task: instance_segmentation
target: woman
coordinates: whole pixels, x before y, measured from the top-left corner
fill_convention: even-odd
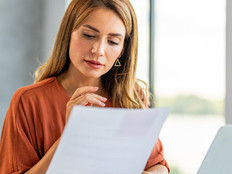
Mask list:
[[[18,89],[13,97],[4,122],[0,146],[0,173],[45,173],[48,167],[56,148],[65,125],[68,119],[71,110],[74,105],[79,105],[105,107],[140,108],[146,108],[147,96],[139,85],[135,77],[136,66],[137,62],[138,38],[136,15],[129,1],[127,0],[73,0],[70,4],[62,20],[50,58],[44,65],[38,68],[35,74],[35,84]],[[148,161],[143,173],[157,173],[161,174],[168,173],[168,166],[163,156],[162,144],[159,139]]]

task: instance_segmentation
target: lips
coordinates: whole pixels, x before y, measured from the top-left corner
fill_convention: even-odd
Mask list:
[[[98,61],[92,60],[84,60],[86,61],[93,64],[98,65],[104,65]]]
[[[101,62],[93,60],[85,60],[86,63],[91,67],[97,69],[101,68],[103,65]]]

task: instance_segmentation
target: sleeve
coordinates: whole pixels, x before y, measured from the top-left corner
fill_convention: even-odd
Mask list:
[[[157,164],[160,164],[166,167],[167,167],[169,173],[170,173],[170,169],[168,164],[166,160],[164,158],[164,153],[163,146],[159,138],[158,139],[154,148],[153,149],[151,154],[144,169],[145,170],[146,170],[153,166]],[[147,103],[145,99],[143,99],[144,104],[147,109],[149,108]]]
[[[0,145],[0,173],[9,174],[19,174],[23,173],[28,170],[40,160],[36,152],[36,148],[35,141],[33,141],[29,127],[28,120],[25,115],[24,108],[19,96],[15,95],[13,97],[5,118],[2,130]]]
[[[153,166],[157,164],[160,164],[166,166],[168,170],[169,173],[170,171],[170,169],[165,159],[164,160],[163,150],[163,146],[159,138],[158,139],[154,148],[148,160],[144,170],[146,170]]]

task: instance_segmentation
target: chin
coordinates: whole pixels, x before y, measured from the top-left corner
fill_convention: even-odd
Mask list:
[[[99,78],[104,74],[99,74],[93,73],[95,74],[86,74],[85,76],[88,78]]]

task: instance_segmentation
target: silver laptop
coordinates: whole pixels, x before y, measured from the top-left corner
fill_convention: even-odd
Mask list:
[[[198,174],[232,174],[232,125],[227,125],[229,126],[224,126],[219,129],[217,134],[212,143],[198,171]]]

